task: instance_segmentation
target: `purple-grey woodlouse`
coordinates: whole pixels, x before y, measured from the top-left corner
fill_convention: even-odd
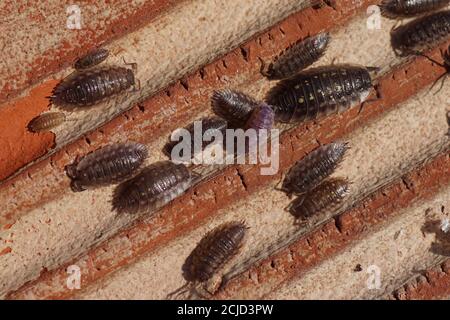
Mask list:
[[[90,68],[101,63],[103,61],[109,56],[109,51],[106,49],[100,48],[102,49],[99,49],[93,50],[89,52],[84,56],[77,60],[74,65],[75,69],[79,69],[78,70]]]
[[[303,194],[313,189],[321,183],[325,179],[332,174],[343,159],[346,152],[349,148],[348,143],[344,142],[334,142],[329,144],[323,145],[313,151],[306,156],[291,167],[284,180],[281,189],[289,195],[293,194],[298,195]]]
[[[404,18],[416,16],[443,8],[450,4],[450,0],[383,0],[379,6],[381,10],[382,15],[388,18]]]
[[[227,128],[227,121],[217,117],[209,117],[201,119],[201,130],[199,133],[202,135],[197,137],[199,142],[198,144],[202,149],[197,151],[203,151],[206,147],[212,143],[224,143],[224,141],[215,141],[211,142],[210,139],[214,140],[215,133],[220,132],[223,138],[225,136],[225,132]],[[165,145],[164,150],[165,154],[171,157],[174,161],[173,156],[177,157],[184,157],[183,150],[184,152],[184,148],[180,150],[179,154],[172,155],[172,151],[174,147],[180,143],[187,143],[183,140],[179,141],[170,141]],[[189,140],[191,151],[191,159],[196,154],[197,150],[194,149],[194,143],[195,135],[194,128],[194,123],[193,123],[185,128],[189,133],[190,135],[190,140]]]
[[[246,123],[245,129],[253,129],[257,130],[263,129],[270,130],[274,123],[274,117],[275,117],[274,113],[273,108],[265,103],[262,103],[252,111],[249,118]]]
[[[113,209],[120,213],[124,212],[129,213],[134,213],[146,211],[152,211],[158,209],[183,193],[191,186],[192,180],[192,176],[190,172],[184,164],[176,164],[170,161],[158,161],[146,167],[137,175],[131,179],[122,183],[116,188],[113,198]]]
[[[391,43],[395,53],[399,56],[403,56],[420,53],[425,50],[433,48],[450,37],[450,10],[441,11],[416,19],[391,31]]]
[[[244,222],[232,221],[220,225],[207,233],[200,241],[188,257],[183,266],[183,275],[187,282],[180,288],[168,295],[168,298],[176,295],[180,295],[185,292],[190,292],[190,295],[197,292],[199,285],[208,281],[215,275],[234,257],[237,255],[245,242],[246,232],[248,228]]]
[[[146,146],[138,143],[128,142],[129,143],[114,144],[101,148],[88,154],[73,164],[66,167],[67,174],[72,180],[71,186],[74,192],[82,191],[90,187],[92,187],[117,183],[130,177],[141,165],[147,156],[148,152]]]
[[[347,109],[357,102],[364,102],[368,96],[373,85],[371,77],[369,72],[379,68],[358,66],[354,65],[343,64],[341,65],[333,65],[309,69],[302,72],[292,78],[280,81],[277,85],[270,90],[266,99],[269,104],[273,106],[275,113],[275,120],[281,122],[292,123],[315,119],[323,115],[327,115],[343,111]]]
[[[321,215],[327,212],[330,212],[336,209],[343,200],[349,194],[349,183],[346,179],[340,178],[330,178],[305,194],[295,199],[289,207],[289,211],[296,219],[300,223],[304,223],[311,217],[315,215]]]
[[[97,69],[89,69],[74,73],[57,85],[50,97],[51,102],[56,105],[65,106],[88,106],[93,105],[122,92],[135,85],[135,81],[134,70],[122,67],[105,67]]]
[[[31,120],[28,125],[28,129],[33,132],[37,133],[41,132],[48,131],[62,124],[66,119],[66,115],[62,112],[48,112],[40,115]]]
[[[270,80],[277,80],[291,77],[298,73],[301,70],[309,66],[319,59],[324,53],[328,45],[330,38],[329,33],[320,33],[318,34],[307,38],[294,44],[286,49],[266,68],[264,63],[261,68],[261,73]]]
[[[230,126],[237,128],[243,128],[248,120],[253,109],[257,107],[259,103],[251,97],[241,92],[228,89],[218,91],[214,91],[211,100],[213,110],[215,114],[226,120]]]

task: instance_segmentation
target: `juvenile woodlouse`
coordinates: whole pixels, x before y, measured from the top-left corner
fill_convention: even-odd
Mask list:
[[[259,103],[251,97],[241,92],[228,89],[220,91],[214,91],[211,101],[213,110],[215,114],[221,117],[226,120],[232,126],[236,128],[240,128],[244,127],[253,109],[257,107]]]
[[[274,123],[274,112],[271,106],[270,106],[265,103],[262,103],[252,111],[250,116],[245,126],[245,129],[253,129],[258,130],[263,129],[270,130]]]
[[[224,138],[227,127],[227,121],[217,117],[210,117],[201,119],[201,136],[196,138],[199,139],[202,152],[209,144],[213,143],[209,140],[214,140],[214,133],[220,132]],[[184,128],[189,132],[191,139],[190,138],[191,154],[191,158],[195,156],[196,151],[194,148],[194,141],[195,137],[194,126],[194,122],[192,124]],[[172,151],[174,147],[178,144],[184,142],[179,140],[180,141],[170,141],[165,145],[164,150],[165,154],[172,157]],[[180,154],[176,154],[175,157],[184,157],[183,151],[185,150],[181,150]],[[223,142],[225,141],[214,141],[216,143]]]
[[[439,92],[442,89],[445,82],[446,77],[450,74],[450,45],[449,45],[446,51],[442,52],[441,50],[441,55],[443,60],[443,64],[425,55],[421,55],[423,56],[434,63],[444,68],[445,72],[434,82],[430,89],[431,91],[438,81],[442,79],[440,88],[437,90],[435,94]]]
[[[420,53],[425,50],[430,49],[449,38],[450,34],[450,10],[441,11],[416,19],[404,25],[397,27],[391,31],[391,43],[396,55],[401,56]]]
[[[286,49],[266,68],[264,63],[261,68],[261,73],[270,80],[277,80],[291,77],[298,73],[301,70],[309,66],[319,59],[324,53],[328,45],[330,38],[329,33],[320,33],[318,34],[307,38],[294,44]]]
[[[238,254],[245,241],[246,232],[248,228],[244,222],[231,221],[221,225],[208,232],[200,241],[186,260],[183,266],[183,274],[187,283],[167,296],[169,298],[175,295],[180,295],[186,292],[190,292],[190,295],[197,292],[199,285],[205,283],[220,271],[232,258]]]
[[[338,206],[349,193],[349,183],[346,179],[338,178],[330,178],[310,191],[294,200],[289,207],[289,210],[299,223],[304,223],[311,217],[314,215],[320,215],[326,212],[334,211]]]
[[[68,106],[88,106],[96,104],[114,95],[118,94],[135,85],[134,70],[122,67],[104,67],[104,68],[84,70],[73,74],[61,82],[54,90],[50,99],[55,105]]]
[[[443,8],[450,4],[450,0],[383,0],[379,6],[381,10],[382,15],[386,17],[391,19],[412,17]]]
[[[158,209],[186,191],[190,186],[192,181],[192,177],[190,172],[184,164],[176,164],[169,161],[158,161],[146,167],[137,175],[131,179],[122,183],[116,188],[113,198],[113,209],[119,212],[135,213],[145,211],[152,211]]]
[[[79,69],[78,70],[90,68],[101,63],[103,61],[109,56],[109,51],[106,49],[99,49],[91,51],[84,56],[77,60],[74,65],[75,69]]]
[[[302,72],[292,78],[280,81],[277,85],[270,90],[267,96],[266,101],[274,107],[276,121],[291,123],[315,119],[318,117],[344,111],[358,102],[363,102],[368,96],[373,85],[369,71],[379,70],[373,67],[365,67],[353,65],[341,64],[343,65],[333,65],[309,69]]]
[[[32,119],[28,125],[28,129],[33,132],[36,133],[48,131],[62,124],[66,119],[66,115],[62,112],[48,112],[40,115]]]
[[[89,187],[105,185],[119,182],[131,176],[141,165],[147,156],[148,152],[146,146],[138,143],[131,142],[127,143],[110,145],[99,149],[93,152],[88,154],[75,163],[66,167],[67,174],[72,180],[71,186],[74,192],[82,191]]]
[[[283,182],[281,190],[285,192],[289,195],[293,194],[298,195],[303,194],[313,189],[321,183],[325,179],[330,176],[341,162],[346,152],[349,148],[348,143],[344,142],[334,142],[320,147],[310,153],[294,165],[287,174]]]

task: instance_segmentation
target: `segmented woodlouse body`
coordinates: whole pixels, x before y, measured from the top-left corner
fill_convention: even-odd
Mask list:
[[[346,179],[338,178],[331,178],[318,185],[317,187],[311,190],[302,196],[294,200],[288,209],[295,218],[301,221],[305,221],[314,215],[319,215],[329,211],[334,211],[338,206],[349,193],[349,184]]]
[[[197,137],[200,146],[202,151],[210,144],[214,142],[214,143],[225,142],[223,141],[210,141],[214,139],[214,135],[219,131],[224,138],[227,127],[227,121],[217,117],[210,117],[201,119],[201,130],[197,133],[202,135]],[[195,156],[196,151],[194,147],[195,131],[195,123],[193,123],[185,128],[189,133],[190,137],[189,141],[191,148],[191,158]],[[175,146],[180,143],[184,143],[187,141],[180,140],[176,141],[171,141],[166,144],[164,148],[164,152],[169,156],[172,156],[172,151]],[[185,150],[181,149],[179,154],[173,155],[177,157],[184,157],[183,151]]]
[[[238,254],[245,241],[246,232],[248,228],[244,222],[232,221],[221,225],[208,232],[200,241],[186,260],[183,266],[184,276],[187,282],[186,284],[168,296],[168,297],[195,289],[196,285],[203,283],[209,280],[221,270],[232,258]]]
[[[264,71],[264,64],[262,67],[261,73],[269,79],[274,80],[288,78],[293,76],[303,69],[309,66],[319,59],[324,53],[328,45],[330,38],[329,33],[322,33],[309,37],[302,41],[296,43],[284,51]]]
[[[152,211],[157,209],[169,202],[181,194],[190,187],[192,180],[191,173],[184,164],[176,164],[169,161],[159,161],[146,167],[136,176],[129,180],[124,182],[116,188],[113,199],[113,208],[119,212],[135,213],[145,211]]]
[[[64,113],[60,112],[46,112],[48,113],[44,113],[33,119],[32,119],[28,125],[28,129],[31,131],[36,133],[40,132],[49,131],[54,128],[62,124],[66,119],[66,117]]]
[[[75,69],[85,69],[90,68],[101,63],[103,61],[109,56],[109,51],[106,49],[98,49],[90,52],[76,61],[74,65]]]
[[[133,70],[121,67],[108,67],[81,71],[70,76],[64,80],[55,88],[51,97],[51,102],[57,105],[66,106],[87,106],[96,104],[114,95],[118,94],[135,85],[135,79]]]
[[[148,152],[146,146],[138,143],[130,143],[115,144],[104,147],[88,154],[75,163],[66,167],[66,171],[68,175],[72,180],[71,186],[74,191],[82,191],[89,187],[105,185],[119,182],[131,176],[141,165],[147,156]]]
[[[414,20],[391,31],[391,43],[394,50],[397,55],[402,56],[419,53],[425,50],[433,48],[450,37],[450,10],[447,10],[434,13]]]
[[[263,129],[270,130],[274,123],[274,119],[275,115],[273,110],[271,106],[270,106],[265,103],[262,103],[252,111],[250,116],[245,126],[245,129],[253,129],[258,130]]]
[[[281,81],[269,91],[266,101],[274,108],[276,121],[291,123],[315,119],[318,117],[344,111],[358,102],[363,102],[368,96],[373,85],[369,71],[374,68],[342,64],[344,65],[333,65],[309,69],[300,73],[292,78]]]
[[[236,128],[240,128],[244,127],[253,109],[257,107],[259,103],[251,97],[241,92],[228,89],[220,91],[214,91],[211,101],[213,110],[217,115],[226,120],[232,126]]]
[[[443,8],[450,4],[450,0],[383,0],[379,6],[381,10],[382,15],[389,18],[404,18],[416,16]]]
[[[321,183],[325,179],[330,176],[341,162],[346,152],[349,148],[348,143],[342,142],[334,142],[320,147],[310,153],[298,162],[290,169],[283,182],[281,189],[290,195],[294,194],[298,195],[303,194],[313,189]]]

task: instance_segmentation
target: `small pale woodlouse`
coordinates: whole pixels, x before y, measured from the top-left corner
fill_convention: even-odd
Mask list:
[[[243,128],[248,120],[253,109],[257,107],[259,103],[254,99],[248,95],[238,91],[227,89],[219,91],[214,91],[211,100],[213,110],[215,114],[226,120],[230,125],[236,128]]]
[[[330,38],[329,33],[320,33],[318,34],[307,38],[294,44],[286,49],[266,68],[264,63],[261,68],[261,73],[270,80],[277,80],[291,77],[298,73],[301,70],[309,66],[319,59],[324,53],[328,45]]]
[[[119,182],[129,177],[142,165],[148,154],[146,146],[138,143],[128,142],[129,143],[115,144],[104,147],[88,154],[73,164],[66,167],[67,174],[72,180],[71,186],[74,192],[82,191],[90,187],[105,185]]]
[[[450,0],[383,0],[379,6],[381,10],[382,15],[386,17],[391,19],[412,17],[440,9],[445,7],[450,4]]]
[[[103,61],[109,56],[109,51],[106,49],[100,48],[102,49],[99,49],[93,50],[89,52],[84,56],[77,60],[74,65],[75,69],[85,69],[90,68],[101,63]]]
[[[295,199],[288,208],[291,214],[295,217],[298,224],[306,223],[310,217],[317,215],[321,215],[326,212],[330,212],[336,209],[342,202],[349,192],[349,183],[347,179],[339,178],[330,178],[305,194]]]
[[[310,153],[298,162],[290,169],[285,178],[282,185],[281,190],[285,192],[289,195],[301,195],[313,189],[334,172],[343,159],[346,152],[349,148],[348,143],[344,142],[335,142],[321,146]]]
[[[391,44],[397,56],[405,56],[411,54],[419,54],[425,50],[433,48],[450,37],[450,10],[441,11],[416,19],[404,25],[397,27],[391,31]]]
[[[358,102],[363,103],[368,96],[373,85],[370,72],[379,69],[374,67],[365,67],[353,65],[344,64],[338,65],[325,66],[306,70],[292,78],[280,81],[277,85],[270,90],[266,99],[268,103],[274,107],[275,115],[275,119],[280,122],[293,123],[315,119],[322,116],[344,111]]]
[[[137,175],[131,179],[122,183],[116,188],[113,198],[113,209],[120,213],[124,212],[133,214],[138,212],[151,211],[158,209],[183,193],[191,186],[192,180],[192,176],[187,167],[183,164],[176,164],[170,161],[158,161],[146,167]]]
[[[437,90],[435,94],[439,92],[442,89],[445,82],[446,77],[450,74],[450,45],[449,45],[446,51],[441,51],[441,55],[443,60],[443,64],[427,56],[422,54],[422,56],[426,57],[429,60],[445,69],[445,72],[439,77],[436,80],[431,87],[430,90],[442,79],[440,88]]]
[[[262,103],[252,111],[250,116],[245,125],[245,129],[253,129],[258,130],[263,129],[270,130],[274,123],[274,113],[273,108],[265,103]]]
[[[199,294],[203,296],[210,294],[204,288],[199,287],[203,284],[219,273],[222,268],[234,257],[237,255],[245,242],[246,232],[248,228],[244,222],[232,221],[221,225],[208,232],[200,241],[186,260],[183,266],[183,275],[187,283],[167,296],[169,298],[182,295],[184,293],[188,292],[190,297],[194,294]],[[198,291],[203,289],[204,293]]]
[[[28,125],[28,129],[33,132],[36,133],[48,131],[60,125],[66,121],[66,115],[62,112],[48,112],[40,115],[31,120]]]
[[[88,106],[93,105],[122,92],[135,85],[135,81],[134,70],[122,67],[105,67],[97,69],[89,69],[77,72],[68,77],[58,84],[50,97],[50,101],[56,105],[65,106]],[[133,64],[133,68],[135,69],[135,64]]]
[[[203,151],[206,147],[212,143],[210,140],[214,140],[215,133],[220,132],[224,138],[227,127],[227,121],[223,119],[216,117],[209,117],[201,119],[202,129],[200,133],[202,135],[196,138],[199,139],[201,150],[197,151]],[[192,124],[184,128],[189,132],[191,139],[190,138],[191,152],[191,159],[195,155],[197,150],[194,149],[194,141],[195,137],[194,126],[194,122]],[[165,154],[172,157],[172,151],[174,147],[178,144],[184,142],[179,140],[180,141],[170,141],[165,145],[164,150]],[[177,157],[184,157],[183,150],[178,154],[174,155]],[[222,141],[214,141],[214,143],[224,143],[223,139]]]

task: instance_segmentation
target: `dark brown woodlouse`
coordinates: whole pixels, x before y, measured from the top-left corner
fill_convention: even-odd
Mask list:
[[[288,208],[289,212],[296,218],[298,225],[307,222],[309,218],[315,215],[318,215],[335,210],[343,200],[349,194],[349,183],[346,179],[338,178],[330,178],[305,194],[295,199]]]
[[[266,101],[274,108],[276,121],[292,123],[315,119],[322,116],[344,111],[358,102],[364,102],[368,96],[373,85],[370,72],[379,69],[374,67],[365,67],[345,64],[320,67],[309,69],[302,72],[292,78],[281,81],[267,93]]]
[[[404,25],[397,27],[391,31],[391,44],[397,56],[405,56],[411,54],[419,54],[425,50],[433,48],[450,37],[450,10],[441,11],[416,19]]]
[[[138,143],[129,142],[127,143],[110,145],[99,149],[93,152],[88,154],[73,164],[66,167],[67,174],[72,180],[71,186],[73,191],[77,192],[82,191],[90,187],[106,185],[119,182],[129,177],[142,165],[148,154],[146,146]]]
[[[303,194],[313,189],[334,172],[337,167],[342,161],[346,152],[349,148],[348,143],[344,142],[334,142],[329,144],[323,145],[313,151],[306,156],[291,167],[284,180],[282,185],[281,190],[285,192],[290,196],[291,194],[299,195]]]
[[[90,68],[101,63],[103,61],[109,56],[109,51],[106,49],[100,48],[102,49],[99,49],[93,50],[89,52],[84,56],[77,60],[74,64],[74,68],[79,70],[84,69]]]
[[[225,132],[227,128],[227,121],[217,117],[210,117],[201,119],[201,130],[199,133],[202,135],[197,137],[198,141],[199,141],[198,145],[201,146],[201,150],[195,150],[194,147],[195,131],[194,123],[184,128],[189,132],[191,139],[189,140],[191,151],[191,158],[193,158],[197,152],[205,150],[210,144],[215,143],[224,143],[224,141],[215,141],[211,142],[214,138],[215,133],[220,132],[223,138],[225,136]],[[187,142],[180,139],[181,140],[175,141],[169,141],[164,147],[164,153],[169,156],[173,161],[173,155],[177,158],[183,158],[184,154],[183,153],[184,149],[180,150],[179,154],[172,155],[172,151],[175,146],[180,143],[185,143]]]
[[[221,225],[208,232],[200,241],[188,257],[183,266],[183,275],[187,283],[167,296],[169,299],[175,295],[179,296],[184,293],[189,292],[189,297],[196,293],[199,294],[200,285],[205,283],[218,273],[231,259],[237,255],[245,242],[246,232],[248,228],[244,222],[232,221]]]
[[[146,211],[152,211],[158,209],[186,191],[191,185],[192,181],[192,177],[190,172],[184,164],[176,164],[170,161],[158,161],[146,167],[137,175],[131,179],[122,183],[116,188],[113,198],[113,209],[120,213],[126,212],[131,214]]]
[[[450,45],[449,45],[446,51],[441,51],[441,55],[443,60],[443,64],[425,55],[421,54],[423,56],[432,62],[444,68],[445,72],[433,83],[430,89],[430,90],[442,79],[440,88],[434,93],[436,94],[442,89],[445,82],[446,77],[450,74]]]
[[[257,107],[259,103],[251,97],[241,92],[228,89],[214,92],[211,99],[212,107],[214,113],[228,122],[230,126],[237,128],[243,128],[248,120],[253,109]]]
[[[391,19],[412,17],[440,9],[445,7],[450,4],[450,0],[383,0],[379,6],[382,14],[384,16]]]
[[[40,115],[31,120],[28,125],[28,129],[33,132],[36,133],[48,131],[60,125],[66,121],[66,115],[62,112],[48,112]]]
[[[122,92],[135,85],[135,81],[134,70],[122,67],[104,67],[104,68],[84,70],[73,74],[62,81],[53,91],[52,96],[49,97],[51,102],[56,105],[65,106],[91,106]]]
[[[294,44],[286,49],[267,67],[263,64],[261,68],[261,73],[270,80],[275,80],[288,78],[293,76],[303,69],[309,66],[319,59],[324,53],[328,45],[330,38],[329,33],[320,33],[318,34],[307,38]]]

